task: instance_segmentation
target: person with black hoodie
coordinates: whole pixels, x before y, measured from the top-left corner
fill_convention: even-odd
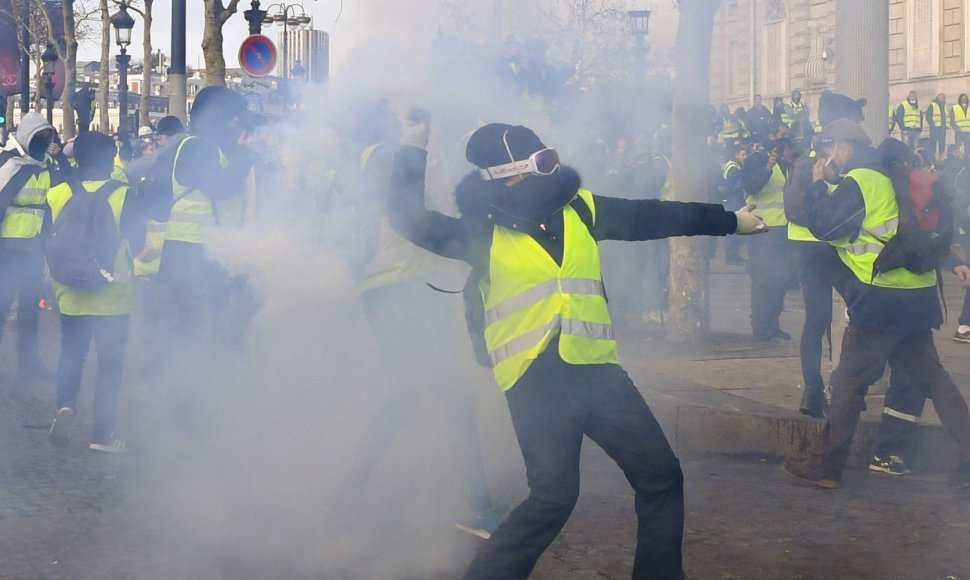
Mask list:
[[[746,208],[732,213],[715,204],[623,199],[598,196],[582,188],[580,174],[560,162],[556,150],[548,147],[527,127],[492,123],[477,129],[467,142],[466,157],[476,168],[457,185],[456,200],[462,217],[452,218],[424,208],[425,150],[405,145],[396,156],[392,179],[391,224],[402,236],[436,254],[470,263],[479,282],[485,343],[498,385],[504,390],[526,466],[530,494],[496,530],[465,573],[464,579],[525,579],[569,517],[579,494],[579,459],[583,435],[588,435],[617,462],[634,488],[638,527],[633,578],[684,579],[681,552],[684,517],[682,471],[667,439],[633,382],[619,364],[601,275],[597,242],[601,240],[645,240],[684,235],[758,234],[767,228]]]

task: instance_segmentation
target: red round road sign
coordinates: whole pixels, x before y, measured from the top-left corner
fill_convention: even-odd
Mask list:
[[[244,71],[253,76],[259,77],[268,75],[274,70],[277,59],[277,51],[273,42],[267,37],[263,35],[252,35],[245,39],[240,47],[238,58],[240,65]]]

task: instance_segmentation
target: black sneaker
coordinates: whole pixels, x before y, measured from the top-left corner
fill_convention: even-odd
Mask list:
[[[970,463],[965,462],[960,464],[959,468],[951,476],[948,481],[948,486],[958,489],[964,489],[970,487]]]
[[[57,412],[49,432],[49,439],[52,445],[59,447],[65,447],[69,445],[70,441],[69,429],[74,417],[74,413],[72,409],[68,407],[61,407]]]
[[[816,418],[825,418],[828,414],[828,403],[826,399],[824,387],[807,387],[804,391],[799,410],[803,414]]]
[[[796,461],[790,460],[782,463],[782,470],[789,475],[798,479],[808,482],[825,489],[836,489],[840,486],[838,479],[831,476],[812,466],[806,461]]]
[[[878,472],[896,476],[901,476],[911,473],[900,456],[892,455],[884,456],[874,455],[869,465],[869,471]]]

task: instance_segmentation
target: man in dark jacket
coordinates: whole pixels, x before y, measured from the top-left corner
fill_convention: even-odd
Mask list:
[[[943,322],[936,286],[936,272],[918,274],[901,267],[874,275],[874,260],[897,232],[900,215],[891,179],[886,175],[878,153],[872,147],[868,136],[857,123],[842,119],[829,124],[820,135],[819,157],[813,168],[813,184],[805,196],[810,211],[809,228],[814,236],[835,246],[843,264],[851,273],[841,290],[849,311],[850,321],[843,342],[841,360],[831,379],[833,393],[831,407],[823,435],[810,449],[807,459],[785,463],[787,473],[825,488],[837,488],[869,385],[880,376],[890,359],[909,376],[921,378],[920,385],[931,398],[942,423],[959,444],[961,463],[951,483],[958,487],[970,487],[970,419],[966,403],[940,362],[931,333]],[[827,173],[844,175],[837,188],[829,194],[826,182]]]
[[[800,156],[795,162],[784,192],[785,210],[789,221],[788,236],[796,250],[797,274],[805,305],[805,320],[799,343],[804,389],[799,411],[805,414],[820,419],[827,411],[824,380],[821,374],[823,338],[830,330],[833,315],[832,290],[847,271],[841,263],[833,246],[814,237],[807,227],[811,219],[804,201],[804,195],[813,183],[812,169],[818,159],[813,150]],[[855,122],[863,121],[862,107],[867,103],[865,99],[855,100],[825,90],[819,100],[819,120],[825,125],[837,119],[848,119]]]
[[[635,492],[638,527],[634,579],[682,579],[683,479],[680,467],[663,433],[632,381],[619,365],[599,265],[598,240],[647,240],[679,235],[719,235],[763,232],[766,226],[746,209],[731,213],[719,205],[599,197],[581,188],[578,172],[560,164],[556,150],[547,148],[529,128],[491,123],[478,129],[469,139],[465,157],[478,168],[461,181],[455,193],[462,218],[452,218],[424,209],[425,151],[407,146],[398,153],[392,185],[392,225],[410,241],[435,253],[470,263],[481,278],[485,340],[497,382],[504,390],[527,470],[530,494],[497,529],[466,572],[465,579],[524,580],[570,516],[579,494],[579,457],[584,434],[599,444],[623,469]]]

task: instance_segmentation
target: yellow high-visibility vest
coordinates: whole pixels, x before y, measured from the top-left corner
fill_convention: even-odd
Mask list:
[[[747,204],[753,204],[757,206],[753,213],[762,219],[769,227],[786,225],[788,221],[784,209],[784,188],[787,180],[777,163],[772,169],[770,178],[760,192],[754,195],[746,195],[745,199]]]
[[[186,137],[179,145],[177,149],[172,174],[173,192],[175,200],[170,213],[166,228],[165,241],[178,241],[197,244],[203,244],[203,230],[214,225],[214,213],[211,201],[202,191],[178,183],[175,172],[182,149],[187,142],[196,137]]]
[[[961,105],[955,105],[952,109],[953,118],[959,132],[964,133],[970,133],[970,106],[966,111]]]
[[[597,244],[579,215],[571,206],[564,208],[563,258],[561,267],[532,236],[499,226],[494,227],[490,253],[489,278],[481,286],[485,308],[485,339],[497,382],[504,391],[512,388],[539,355],[559,334],[559,356],[569,364],[602,364],[619,362],[603,285]],[[595,222],[595,210],[592,193],[581,189],[578,194],[588,206]]]
[[[909,103],[909,101],[904,101],[903,104],[904,112],[904,116],[902,120],[902,127],[908,129],[916,129],[921,128],[921,122],[922,114],[919,108]]]
[[[0,225],[0,237],[24,239],[34,238],[41,233],[46,209],[46,198],[51,185],[50,172],[44,169],[30,178],[16,195],[6,210]]]
[[[943,108],[935,101],[930,104],[930,119],[931,127],[938,128],[945,128],[944,115]]]
[[[873,264],[887,242],[898,233],[899,211],[892,183],[889,177],[873,169],[857,168],[848,172],[847,177],[855,180],[862,191],[866,212],[858,237],[851,241],[847,239],[835,243],[840,258],[850,269],[860,281],[871,285],[890,288],[914,289],[936,286],[937,276],[935,271],[922,274],[917,274],[903,268],[899,268],[881,273],[873,279]]]
[[[114,281],[95,290],[82,290],[70,287],[54,280],[51,284],[57,298],[59,309],[62,314],[73,316],[113,316],[130,314],[134,308],[134,285],[127,241],[123,240],[116,255],[113,273]],[[47,201],[51,209],[52,222],[56,223],[61,211],[73,195],[79,195],[66,182],[49,189]],[[122,211],[129,187],[122,183],[107,199],[112,211],[116,225],[120,225]],[[87,192],[97,191],[106,181],[85,181],[81,184]]]

